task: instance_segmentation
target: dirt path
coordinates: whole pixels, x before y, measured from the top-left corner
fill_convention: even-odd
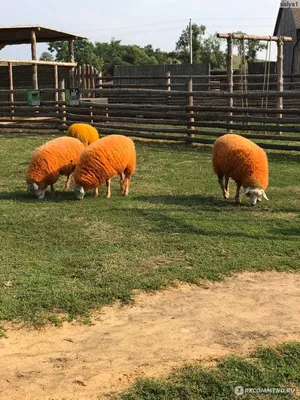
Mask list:
[[[246,354],[260,344],[274,344],[290,340],[300,340],[300,274],[294,274],[269,272],[267,273],[247,273],[227,279],[220,283],[197,286],[182,285],[181,287],[152,294],[144,294],[136,296],[136,303],[132,306],[121,307],[116,305],[102,309],[95,317],[93,326],[84,326],[76,324],[66,324],[61,328],[48,327],[41,331],[14,330],[8,327],[8,339],[0,339],[0,369],[1,373],[0,400],[40,400],[44,399],[91,400],[102,399],[107,394],[127,387],[138,376],[157,376],[169,373],[173,368],[187,361],[199,360],[208,362],[228,354]]]

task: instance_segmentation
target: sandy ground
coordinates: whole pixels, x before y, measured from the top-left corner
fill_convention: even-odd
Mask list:
[[[65,323],[62,328],[48,327],[40,331],[28,330],[7,326],[8,339],[0,339],[0,400],[40,400],[44,399],[67,400],[95,400],[106,398],[107,394],[124,389],[134,381],[137,376],[159,376],[167,374],[174,368],[186,362],[199,361],[210,363],[223,356],[230,354],[247,354],[261,344],[272,345],[291,340],[300,340],[300,274],[269,272],[265,273],[247,273],[227,279],[219,283],[205,283],[199,286],[182,285],[175,289],[166,290],[153,294],[138,294],[134,305],[122,307],[117,304],[103,309],[95,314],[92,326]]]

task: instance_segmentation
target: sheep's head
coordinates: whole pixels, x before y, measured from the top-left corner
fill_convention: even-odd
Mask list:
[[[84,188],[80,185],[75,183],[74,186],[74,190],[76,197],[78,200],[82,200],[84,198],[85,194]]]
[[[250,205],[253,206],[258,202],[256,201],[261,201],[263,196],[266,200],[269,200],[264,190],[260,188],[256,187],[252,187],[250,186],[246,188],[244,193],[241,194],[244,195],[248,196],[250,201]]]
[[[39,186],[34,182],[31,182],[27,183],[27,191],[33,194],[34,195],[39,199],[43,199],[45,195],[45,188],[39,188]]]

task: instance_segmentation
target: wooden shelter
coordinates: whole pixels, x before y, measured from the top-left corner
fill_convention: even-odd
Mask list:
[[[74,86],[74,69],[77,64],[74,61],[74,40],[87,38],[81,36],[37,25],[30,26],[18,26],[0,27],[0,50],[8,45],[31,44],[31,60],[16,60],[0,59],[0,89],[8,89],[10,90],[23,88],[32,89],[45,88],[49,87],[53,88]],[[69,62],[59,62],[37,61],[37,43],[46,42],[53,42],[55,41],[67,41],[69,50]],[[13,94],[11,94],[11,101],[13,101]]]
[[[286,36],[290,36],[292,39],[292,41],[284,46],[284,74],[300,74],[300,8],[294,8],[290,7],[288,8],[279,8],[278,14],[274,30],[274,35]]]

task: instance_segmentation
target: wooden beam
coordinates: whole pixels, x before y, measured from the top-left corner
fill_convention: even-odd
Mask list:
[[[18,60],[4,59],[0,59],[0,65],[2,64],[6,64],[10,63],[15,64],[28,64],[33,65],[31,64],[44,65],[55,65],[69,67],[75,66],[78,64],[76,63],[60,62],[50,61],[30,60]]]
[[[241,39],[258,40],[273,41],[277,42],[281,40],[284,42],[291,42],[292,40],[292,38],[291,37],[281,36],[264,36],[237,34],[233,33],[227,34],[229,33],[224,34],[222,33],[218,33],[217,36],[218,38],[222,38],[227,39],[230,37],[233,39]]]

